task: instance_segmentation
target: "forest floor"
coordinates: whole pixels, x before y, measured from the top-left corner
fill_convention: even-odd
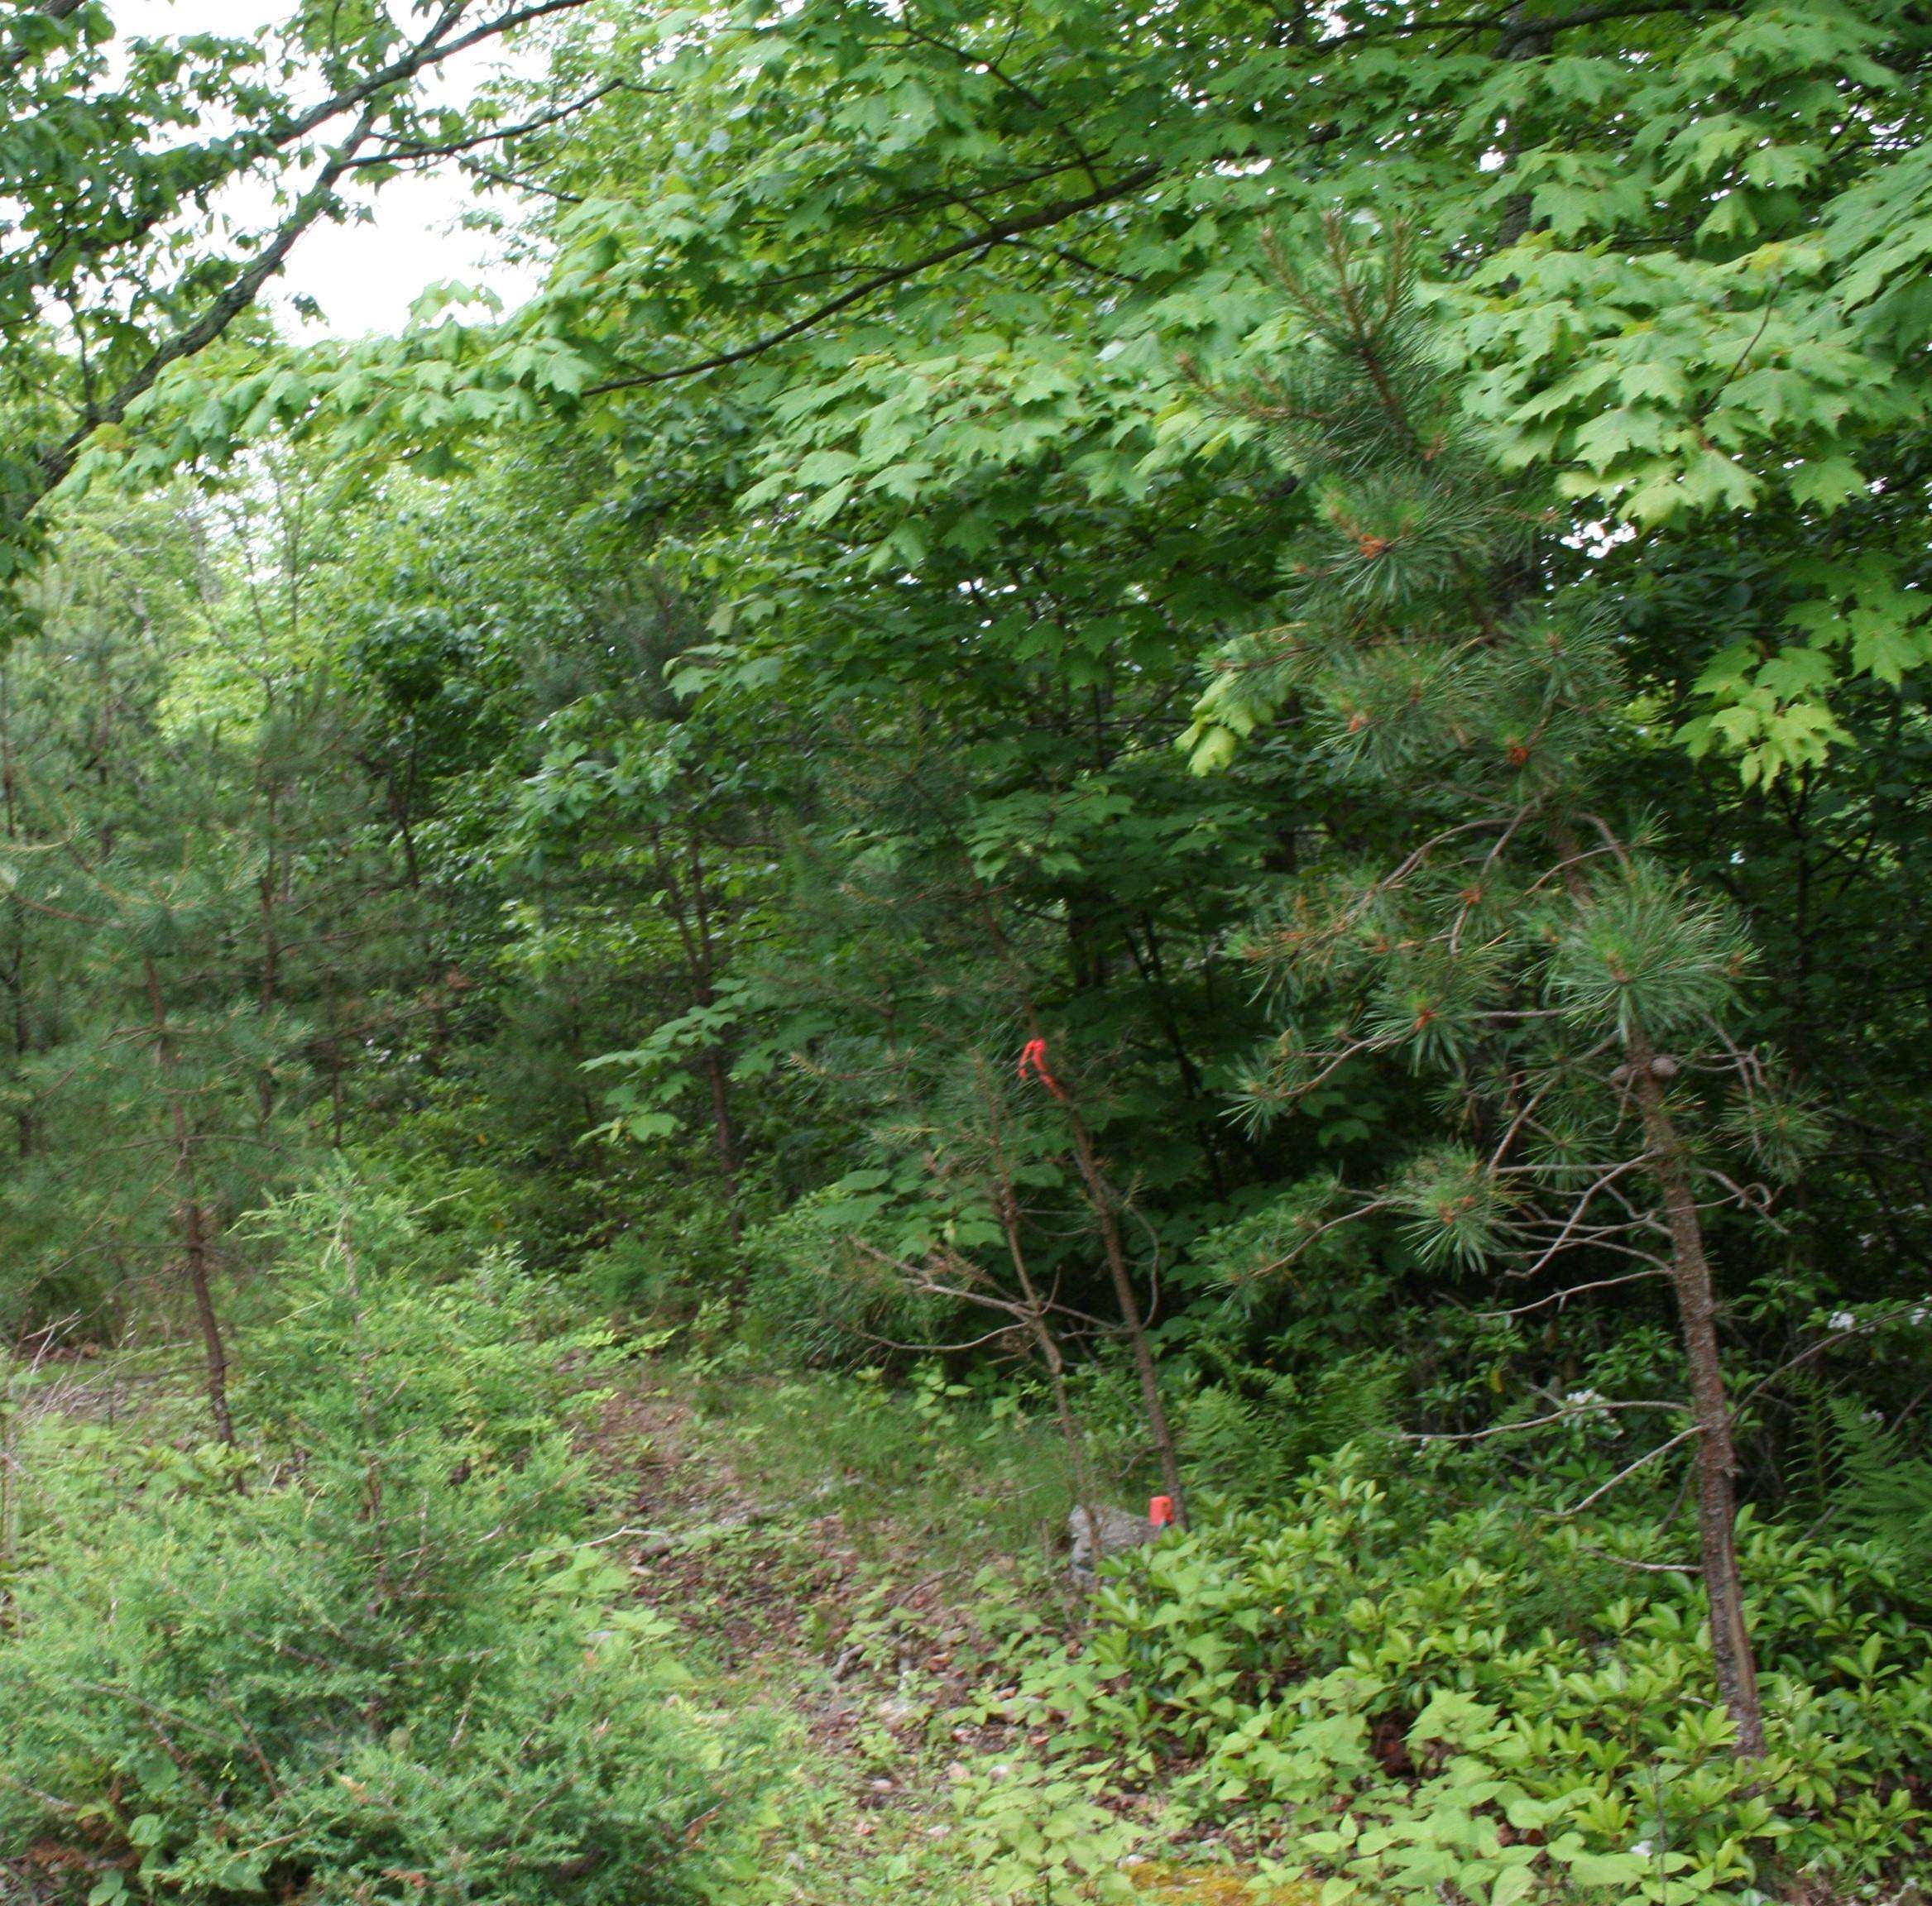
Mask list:
[[[893,1892],[932,1905],[972,1899],[946,1854],[953,1813],[927,1739],[947,1682],[936,1581],[912,1582],[848,1540],[846,1514],[780,1497],[781,1480],[726,1446],[717,1425],[697,1419],[688,1384],[665,1375],[614,1397],[606,1410],[599,1440],[613,1484],[628,1484],[628,1498],[612,1504],[637,1534],[626,1539],[639,1599],[678,1626],[703,1698],[726,1708],[755,1739],[765,1774],[765,1862],[775,1896],[831,1906]],[[896,1616],[868,1647],[883,1601]]]
[[[639,1599],[674,1625],[697,1699],[754,1740],[763,1838],[760,1877],[747,1898],[817,1906],[857,1906],[890,1896],[898,1906],[978,1906],[992,1899],[963,1822],[962,1798],[1001,1775],[1002,1759],[1046,1742],[1008,1702],[1010,1646],[1018,1631],[1047,1645],[1078,1629],[1081,1607],[1047,1524],[1021,1516],[990,1527],[957,1499],[941,1459],[919,1473],[900,1424],[881,1420],[869,1438],[830,1400],[752,1377],[721,1385],[654,1358],[606,1403],[597,1438],[600,1463]],[[1124,1874],[1139,1899],[1215,1906],[1254,1898],[1226,1865],[1194,1867],[1146,1860]],[[867,1456],[885,1458],[902,1482],[882,1482]],[[1028,1530],[1024,1548],[1009,1545],[1015,1525]]]

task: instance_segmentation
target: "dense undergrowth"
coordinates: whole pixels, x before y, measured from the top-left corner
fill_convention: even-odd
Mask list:
[[[1043,1392],[947,1378],[774,1371],[710,1319],[587,1329],[511,1259],[340,1185],[275,1214],[285,1257],[261,1323],[242,1339],[237,1446],[208,1443],[188,1402],[138,1397],[137,1367],[45,1366],[12,1391],[7,1634],[0,1642],[0,1825],[25,1899],[371,1902],[920,1899],[939,1903],[1105,1899],[1689,1902],[1886,1898],[1925,1861],[1932,1701],[1932,1584],[1908,1545],[1747,1522],[1743,1549],[1772,1726],[1763,1761],[1735,1759],[1671,1502],[1561,1517],[1496,1487],[1486,1453],[1418,1449],[1383,1433],[1336,1445],[1319,1402],[1300,1418],[1308,1467],[1280,1490],[1206,1497],[1194,1527],[1110,1564],[1091,1599],[1066,1568],[1068,1481]],[[1132,1489],[1131,1410],[1121,1408],[1110,1491]]]
[[[1158,1861],[1211,1861],[1259,1890],[1409,1901],[1598,1899],[1652,1902],[1888,1896],[1929,1858],[1925,1767],[1932,1736],[1932,1584],[1906,1545],[1747,1525],[1743,1552],[1773,1726],[1767,1758],[1740,1765],[1713,1683],[1695,1570],[1675,1559],[1671,1502],[1563,1518],[1498,1488],[1479,1461],[1420,1455],[1387,1439],[1329,1449],[1297,1484],[1260,1504],[1211,1501],[1198,1526],[1115,1564],[1093,1604],[1068,1599],[1062,1548],[1011,1516],[1031,1473],[1012,1397],[1000,1415],[933,1378],[895,1400],[870,1384],[820,1377],[726,1386],[704,1377],[717,1444],[776,1497],[846,1517],[888,1586],[940,1562],[959,1580],[952,1615],[976,1636],[962,1681],[955,1635],[931,1731],[937,1750],[956,1755],[955,1730],[999,1728],[966,1784],[961,1831],[980,1857],[985,1898],[1127,1897]],[[864,1650],[903,1664],[930,1618],[826,1621],[819,1652],[831,1662]]]
[[[0,1896],[46,1906],[753,1906],[1279,1898],[1295,1906],[1901,1906],[1923,1884],[1932,1743],[1932,17],[1917,0],[258,0],[266,31],[124,0],[0,5]],[[514,313],[435,293],[396,337],[321,338],[261,301],[309,224],[362,223],[365,188],[443,167],[498,195],[477,213],[544,281]],[[1067,1518],[1144,1535],[1168,1531],[1075,1582]],[[501,43],[517,62],[462,102],[439,78]]]
[[[13,1449],[15,1530],[0,1659],[0,1848],[22,1898],[184,1900],[672,1902],[698,1899],[712,1862],[699,1840],[733,1832],[730,1745],[693,1709],[658,1621],[615,1601],[626,1583],[586,1538],[589,1475],[571,1435],[602,1353],[599,1333],[555,1329],[554,1305],[501,1256],[429,1277],[393,1210],[371,1199],[329,1212],[325,1235],[300,1246],[277,1289],[277,1327],[249,1340],[250,1368],[235,1401],[247,1436],[235,1446],[206,1443],[177,1416],[141,1410],[110,1429],[81,1390],[29,1417]]]
[[[1642,1526],[1608,1520],[1543,1529],[1503,1503],[1437,1519],[1416,1478],[1393,1487],[1343,1458],[1295,1498],[1167,1542],[1101,1596],[1091,1645],[1074,1664],[1042,1672],[1035,1698],[1061,1718],[1053,1739],[1063,1768],[1159,1790],[1188,1813],[1228,1823],[1276,1870],[1358,1882],[1370,1898],[1440,1899],[1441,1888],[1490,1901],[1579,1894],[1663,1901],[1850,1893],[1916,1871],[1926,1856],[1924,1773],[1932,1710],[1925,1585],[1907,1588],[1886,1551],[1754,1528],[1743,1544],[1752,1617],[1763,1653],[1771,1736],[1762,1760],[1739,1763],[1724,1715],[1709,1701],[1710,1665],[1695,1585],[1683,1573],[1631,1574],[1656,1545]]]

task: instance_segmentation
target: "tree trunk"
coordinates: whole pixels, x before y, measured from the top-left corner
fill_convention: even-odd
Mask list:
[[[1130,1348],[1142,1395],[1143,1410],[1165,1492],[1171,1498],[1177,1525],[1187,1527],[1186,1497],[1179,1468],[1177,1448],[1163,1401],[1157,1370],[1119,1226],[1118,1216],[1089,1133],[1074,1099],[1064,1087],[1042,1075],[1065,1113],[1075,1147],[1077,1164],[1100,1235],[1123,1329]],[[983,885],[976,879],[971,889],[990,941],[1014,978],[1030,1038],[1043,1052],[1047,1047],[1044,1030],[1023,967],[997,921]]]
[[[1187,1517],[1177,1447],[1165,1410],[1156,1367],[1122,1238],[1113,1198],[1106,1185],[1089,1133],[1073,1101],[1062,1094],[1062,1100],[1074,1141],[1076,1160],[1101,1236],[1105,1254],[1122,1323],[1136,1367],[1148,1425],[1164,1490],[1172,1501],[1176,1521],[1185,1528]]]
[[[995,1187],[995,1195],[1009,1254],[1024,1300],[1026,1325],[1047,1372],[1061,1432],[1067,1449],[1076,1505],[1086,1513],[1090,1530],[1098,1530],[1097,1508],[1085,1440],[1066,1384],[1064,1357],[1047,1320],[1047,1307],[1031,1276],[1020,1240],[1016,1203],[1009,1188],[1004,1182]]]
[[[1653,1176],[1661,1192],[1672,1248],[1672,1274],[1687,1361],[1697,1430],[1698,1521],[1715,1669],[1721,1693],[1734,1725],[1738,1754],[1754,1759],[1764,1753],[1763,1718],[1754,1654],[1745,1617],[1736,1541],[1735,1459],[1731,1416],[1716,1329],[1716,1303],[1697,1204],[1680,1138],[1667,1109],[1655,1051],[1642,1027],[1633,1029],[1625,1043]]]
[[[266,865],[258,878],[258,907],[261,946],[258,1000],[265,1016],[275,1008],[280,991],[281,954],[276,910],[278,870],[277,838],[277,802],[272,784],[267,802]],[[260,1122],[266,1135],[275,1110],[275,1082],[272,1067],[265,1064],[257,1075],[257,1092]]]
[[[165,998],[157,964],[151,955],[143,960],[144,976],[154,1020],[155,1056],[160,1089],[169,1102],[176,1166],[183,1189],[177,1210],[181,1227],[184,1265],[194,1300],[204,1354],[205,1386],[210,1410],[220,1440],[231,1446],[237,1441],[228,1398],[228,1360],[209,1276],[212,1252],[207,1212],[199,1195],[194,1173],[193,1137],[182,1095],[172,1089],[169,1080],[173,1047]]]
[[[1671,1273],[1685,1346],[1696,1430],[1699,1544],[1717,1680],[1734,1727],[1738,1755],[1755,1760],[1764,1752],[1763,1721],[1754,1653],[1745,1618],[1736,1542],[1735,1458],[1730,1411],[1716,1330],[1716,1301],[1695,1189],[1683,1142],[1666,1106],[1658,1056],[1642,1023],[1633,1021],[1623,1042],[1652,1176],[1661,1194],[1671,1247]],[[1594,903],[1581,867],[1581,845],[1566,824],[1554,831],[1566,889],[1580,911]],[[1605,832],[1620,862],[1625,850]]]
[[[206,1386],[209,1401],[220,1439],[232,1447],[237,1440],[228,1399],[228,1367],[223,1337],[212,1295],[205,1213],[199,1200],[190,1195],[184,1206],[184,1234],[185,1261],[204,1345]]]
[[[685,954],[693,1003],[702,1008],[715,1004],[717,959],[706,869],[695,821],[692,822],[683,846],[687,878],[679,877],[674,856],[665,843],[661,825],[654,823],[650,830],[654,854],[664,885],[664,899]],[[707,1048],[699,1063],[710,1097],[715,1149],[726,1198],[728,1232],[735,1244],[742,1238],[742,1214],[740,1197],[741,1148],[731,1105],[727,1051],[722,1045]]]
[[[722,1052],[714,1048],[707,1051],[702,1062],[710,1093],[715,1147],[726,1196],[728,1230],[734,1245],[741,1239],[742,1219],[740,1200],[741,1161],[736,1129],[730,1107],[728,1074]]]
[[[32,1025],[29,997],[28,934],[26,910],[17,893],[10,893],[7,910],[12,933],[4,979],[10,995],[13,1056],[17,1065],[27,1058],[32,1044]],[[3,794],[6,833],[10,844],[20,838],[18,780],[13,748],[11,682],[3,663],[0,662],[0,794]],[[16,1150],[22,1161],[31,1157],[36,1148],[35,1098],[23,1089],[16,1117]]]

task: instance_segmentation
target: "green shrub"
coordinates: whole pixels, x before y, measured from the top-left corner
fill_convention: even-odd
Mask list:
[[[1176,1405],[1191,1483],[1225,1501],[1246,1506],[1278,1501],[1294,1489],[1313,1461],[1350,1444],[1369,1443],[1387,1430],[1393,1418],[1398,1372],[1393,1358],[1347,1355],[1307,1374],[1249,1367],[1229,1371],[1222,1380],[1187,1391]]]
[[[191,1901],[518,1902],[647,1906],[696,1896],[712,1817],[724,1803],[724,1746],[683,1708],[653,1618],[610,1606],[624,1578],[582,1537],[581,1470],[568,1436],[568,1365],[596,1352],[583,1336],[540,1342],[529,1286],[505,1263],[439,1287],[361,1262],[352,1225],[333,1231],[318,1272],[296,1279],[240,1404],[260,1438],[246,1455],[74,1448],[45,1502],[11,1637],[0,1645],[0,1844],[42,1897]],[[99,1514],[101,1463],[140,1483],[122,1508]]]
[[[1656,1563],[1656,1536],[1601,1521],[1588,1528],[1492,1506],[1431,1519],[1342,1458],[1287,1504],[1167,1538],[1119,1564],[1098,1597],[1093,1633],[1076,1658],[1039,1660],[1028,1677],[1028,1724],[1052,1723],[1042,1791],[1082,1769],[1093,1784],[1125,1781],[1236,1836],[1282,1870],[1324,1876],[1326,1897],[1509,1904],[1522,1899],[1741,1902],[1801,1878],[1818,1897],[1905,1872],[1928,1851],[1916,1784],[1932,1746],[1932,1633],[1923,1607],[1881,1549],[1746,1522],[1743,1553],[1762,1661],[1771,1751],[1761,1763],[1737,1760],[1714,1683],[1695,1578]]]

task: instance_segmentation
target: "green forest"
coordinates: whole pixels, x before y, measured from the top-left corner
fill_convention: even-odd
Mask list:
[[[42,1906],[1923,1906],[1932,1858],[1932,12],[1914,0],[0,0],[0,1902]],[[298,272],[431,179],[529,295],[412,279],[406,323],[348,336]]]

